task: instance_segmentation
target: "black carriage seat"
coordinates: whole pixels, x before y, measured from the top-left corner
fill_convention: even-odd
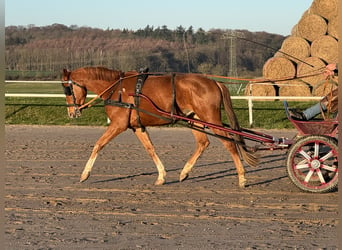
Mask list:
[[[306,121],[293,119],[290,114],[288,104],[286,100],[285,99],[283,103],[284,105],[285,111],[288,119],[294,126],[298,131],[300,135],[326,135],[328,136],[335,137],[338,129],[338,114],[332,119],[315,119]]]

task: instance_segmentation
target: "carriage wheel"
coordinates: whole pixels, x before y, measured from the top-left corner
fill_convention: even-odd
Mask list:
[[[294,184],[301,189],[308,192],[319,193],[327,192],[335,190],[338,184],[338,143],[336,139],[331,137],[318,135],[309,135],[301,138],[290,147],[286,160],[287,170],[289,177]]]

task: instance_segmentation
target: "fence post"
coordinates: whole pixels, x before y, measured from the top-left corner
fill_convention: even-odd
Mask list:
[[[253,105],[252,98],[250,95],[248,98],[248,102],[249,118],[249,126],[252,127],[253,123]]]
[[[253,123],[253,109],[252,94],[252,85],[254,85],[250,82],[249,94],[248,98],[248,102],[249,118],[249,126],[252,127]]]

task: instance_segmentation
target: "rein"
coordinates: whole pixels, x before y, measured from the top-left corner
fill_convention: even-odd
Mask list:
[[[123,80],[133,78],[138,77],[142,75],[146,77],[149,75],[162,75],[162,73],[139,73],[141,74],[127,76],[125,77],[120,77],[120,78],[105,89],[99,94],[86,103],[80,106],[79,107],[80,110],[83,109],[93,106],[93,104],[91,104],[97,100],[97,99],[102,98],[103,95],[115,87],[116,85],[121,84],[121,83]],[[119,90],[119,99],[120,101],[121,90]],[[76,85],[76,84],[77,83],[73,82],[71,83]],[[84,87],[77,84],[77,86]]]
[[[277,49],[269,46],[265,44],[252,40],[239,36],[229,35],[229,36],[243,40],[249,42],[253,43],[266,48],[283,54],[290,57],[303,63],[313,68],[315,66],[304,61],[299,58],[287,53]]]
[[[128,79],[131,78],[138,76],[136,75],[131,75],[133,76],[121,77],[120,78],[105,89],[99,94],[86,103],[80,106],[79,108],[80,110],[83,109],[93,106],[92,103],[96,101],[97,99],[102,98],[102,96],[113,88],[117,85],[122,82],[122,80]]]
[[[216,78],[234,80],[247,81],[253,83],[262,83],[269,82],[282,81],[286,81],[290,80],[299,79],[307,77],[315,76],[319,75],[323,73],[325,69],[325,67],[321,67],[310,72],[313,72],[311,73],[301,75],[297,75],[296,77],[291,76],[279,78],[271,79],[262,78],[256,79],[231,77],[225,76],[214,75],[206,74],[202,74],[205,76],[211,78]]]

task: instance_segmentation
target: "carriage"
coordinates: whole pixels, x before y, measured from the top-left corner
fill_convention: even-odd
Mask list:
[[[104,100],[106,112],[111,122],[107,130],[96,143],[92,153],[82,173],[80,181],[84,181],[88,178],[99,151],[114,137],[128,128],[132,129],[154,161],[158,171],[158,177],[155,184],[160,185],[164,183],[166,172],[162,163],[156,154],[152,143],[145,129],[146,126],[157,126],[179,122],[191,129],[195,138],[197,146],[193,156],[188,160],[180,174],[180,181],[185,180],[198,158],[209,144],[207,135],[218,137],[226,148],[231,154],[238,174],[239,186],[244,187],[246,183],[244,167],[241,162],[241,158],[246,161],[249,166],[256,166],[256,160],[252,154],[259,150],[287,150],[286,166],[289,177],[294,184],[303,191],[318,193],[328,192],[337,189],[338,181],[338,143],[337,139],[338,127],[337,116],[333,119],[302,121],[292,119],[289,115],[287,101],[284,102],[285,111],[288,118],[298,132],[295,138],[275,137],[274,136],[240,127],[233,110],[228,89],[221,83],[197,74],[153,74],[146,71],[136,72],[127,72],[115,71],[100,67],[85,67],[73,71],[63,70],[62,84],[68,105],[68,113],[70,117],[80,117],[82,109],[92,106],[94,101],[98,99]],[[221,123],[221,108],[222,102],[231,125]],[[88,88],[98,96],[85,104],[85,100]],[[249,146],[244,140],[251,141],[257,145]]]
[[[287,154],[286,165],[289,177],[296,186],[305,191],[314,192],[327,192],[337,189],[338,183],[338,142],[337,138],[338,128],[338,120],[336,115],[335,118],[331,119],[304,121],[295,120],[289,115],[287,103],[284,101],[285,110],[288,118],[297,130],[298,134],[297,138],[292,142]]]

